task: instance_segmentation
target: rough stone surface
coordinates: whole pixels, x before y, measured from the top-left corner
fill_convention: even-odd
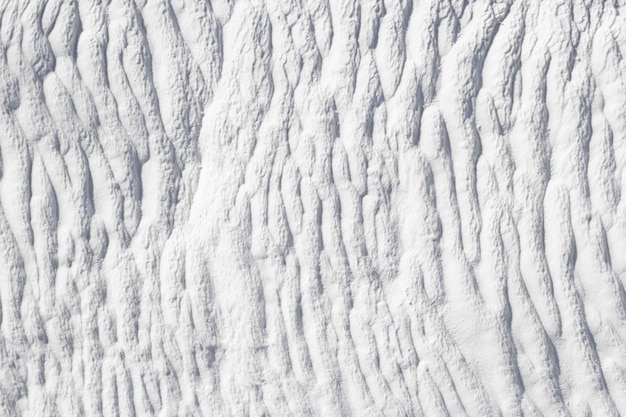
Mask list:
[[[626,25],[623,1],[557,0],[170,0],[2,0],[0,4],[0,416],[396,416],[615,416],[626,415],[626,204],[621,198],[626,189]]]

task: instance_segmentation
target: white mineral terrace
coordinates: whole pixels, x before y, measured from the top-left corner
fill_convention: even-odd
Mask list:
[[[626,56],[626,4],[618,0],[0,0],[0,417],[290,417],[609,417],[626,416]]]

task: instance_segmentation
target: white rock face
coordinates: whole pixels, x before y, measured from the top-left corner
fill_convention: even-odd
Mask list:
[[[383,0],[3,0],[0,6],[0,416],[454,416],[626,416],[626,189],[626,12],[621,0]]]

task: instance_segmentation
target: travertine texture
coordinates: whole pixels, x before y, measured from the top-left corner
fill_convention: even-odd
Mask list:
[[[626,128],[626,25],[623,1],[584,0],[249,0],[2,0],[0,10],[0,416],[426,416],[626,416],[626,292]]]

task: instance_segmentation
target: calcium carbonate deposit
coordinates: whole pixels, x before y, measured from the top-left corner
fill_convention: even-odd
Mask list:
[[[626,416],[626,53],[626,3],[618,0],[0,0],[0,416],[79,416],[396,417],[551,417]]]

